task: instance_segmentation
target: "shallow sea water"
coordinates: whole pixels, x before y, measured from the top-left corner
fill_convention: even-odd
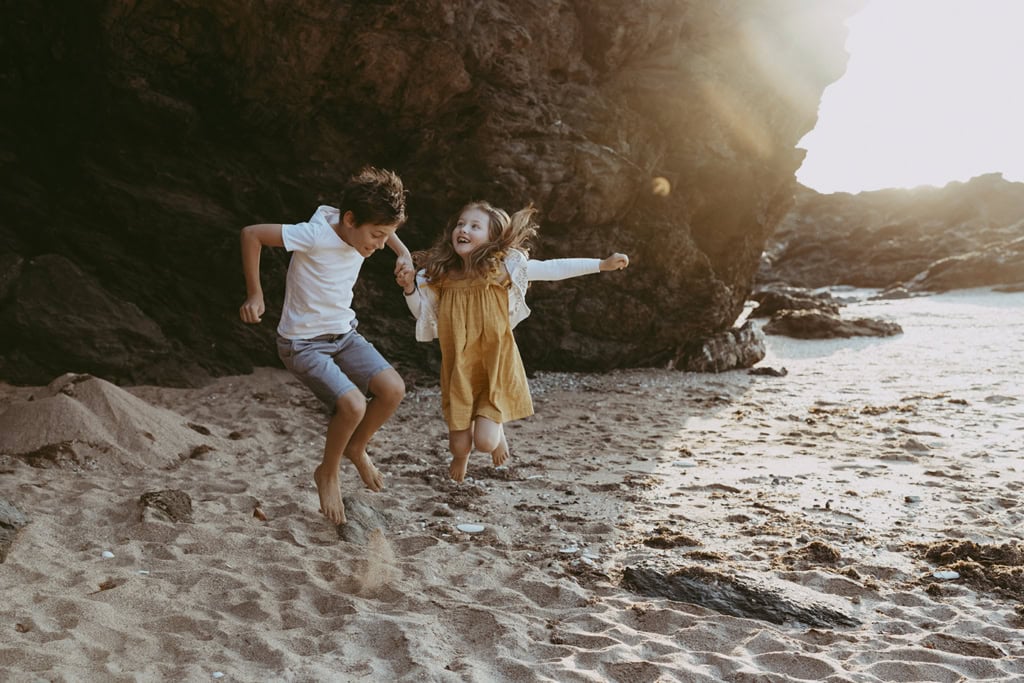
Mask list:
[[[706,408],[688,411],[681,430],[664,445],[653,474],[661,482],[653,496],[656,513],[693,525],[742,553],[748,544],[741,531],[723,536],[722,522],[738,515],[769,521],[760,513],[773,508],[780,535],[822,537],[836,543],[866,531],[879,543],[962,538],[999,543],[1023,521],[1017,505],[976,505],[980,499],[998,501],[1003,493],[1024,490],[1024,407],[1022,371],[1024,360],[1024,293],[1003,293],[982,289],[888,301],[872,301],[873,290],[838,289],[833,292],[848,302],[840,311],[843,319],[879,318],[900,323],[904,333],[892,337],[810,340],[767,335],[764,365],[788,371],[785,377],[751,377],[744,371],[691,376],[691,386],[728,397]]]
[[[870,291],[838,289],[833,294],[855,300],[840,310],[844,319],[864,317],[891,320],[901,325],[904,333],[893,337],[822,340],[798,340],[775,336],[767,336],[767,356],[761,364],[788,368],[790,382],[798,382],[805,388],[801,393],[806,402],[845,404],[852,400],[874,404],[886,404],[917,396],[945,396],[954,401],[966,401],[965,410],[946,419],[933,411],[918,431],[932,431],[942,435],[950,451],[965,453],[988,452],[1019,455],[1024,453],[1024,293],[1002,293],[984,289],[961,290],[942,294],[891,301],[869,301]]]

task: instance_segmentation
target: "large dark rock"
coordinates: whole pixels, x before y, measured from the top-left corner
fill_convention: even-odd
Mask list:
[[[512,210],[536,201],[545,222],[535,254],[540,258],[629,252],[630,270],[536,287],[531,300],[535,313],[517,332],[527,365],[536,368],[593,369],[668,363],[690,344],[731,328],[749,292],[766,237],[790,206],[801,137],[814,126],[820,93],[845,69],[844,22],[861,0],[658,0],[647,2],[428,0],[424,2],[309,0],[270,4],[223,0],[138,3],[90,0],[72,3],[7,3],[0,30],[0,249],[10,267],[48,260],[73,264],[87,281],[96,313],[110,306],[129,312],[125,329],[112,322],[103,334],[116,340],[116,369],[85,348],[90,339],[61,334],[36,344],[69,313],[68,307],[35,308],[53,286],[26,279],[34,267],[0,278],[1,378],[42,384],[63,371],[89,372],[124,382],[180,384],[277,363],[273,342],[288,256],[279,250],[263,256],[263,278],[270,308],[262,326],[246,327],[236,314],[244,295],[237,232],[247,223],[304,221],[319,202],[331,203],[344,178],[366,162],[398,170],[410,189],[410,221],[400,234],[413,249],[429,245],[449,215],[470,198],[485,198]],[[411,321],[391,275],[392,260],[386,254],[369,260],[355,297],[363,331],[402,369],[429,368],[437,352],[413,341]]]
[[[994,285],[1011,285],[1024,283],[1024,218],[1018,224],[1018,231],[1022,233],[1021,237],[986,245],[978,250],[941,259],[931,264],[927,268],[904,285],[912,290],[938,291]]]
[[[103,288],[96,278],[82,271],[72,262],[62,256],[47,254],[26,262],[16,283],[6,322],[8,329],[16,331],[19,351],[5,359],[4,375],[16,381],[33,379],[33,360],[59,357],[66,367],[88,367],[114,380],[130,378],[127,369],[139,364],[154,365],[169,358],[172,348],[158,325],[131,302],[119,299]]]
[[[815,293],[805,289],[789,287],[774,287],[753,292],[750,298],[759,305],[750,312],[750,317],[769,317],[783,310],[814,310],[834,315],[838,315],[840,304],[827,292]]]
[[[750,368],[764,358],[766,354],[765,336],[760,329],[748,320],[740,327],[724,331],[686,349],[674,363],[674,367],[692,372],[716,373],[729,370]]]
[[[874,318],[859,318],[851,320],[844,320],[838,315],[816,310],[782,310],[773,315],[770,321],[763,326],[763,331],[767,334],[781,335],[802,339],[846,338],[859,336],[882,337],[902,334],[902,328],[898,323]]]

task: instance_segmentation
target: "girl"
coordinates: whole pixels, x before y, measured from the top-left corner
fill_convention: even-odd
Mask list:
[[[423,341],[439,339],[442,355],[441,393],[443,414],[449,429],[450,475],[456,482],[464,479],[471,449],[491,453],[494,466],[500,466],[508,459],[509,451],[502,424],[534,414],[526,374],[511,330],[531,313],[525,302],[526,287],[531,280],[559,280],[601,271],[620,270],[628,266],[628,256],[616,253],[604,259],[561,259],[542,261],[528,259],[526,242],[538,232],[533,205],[511,215],[480,200],[467,205],[452,218],[433,248],[414,255],[422,269],[418,273],[402,272],[396,278],[405,291],[407,305],[416,319],[416,340]]]

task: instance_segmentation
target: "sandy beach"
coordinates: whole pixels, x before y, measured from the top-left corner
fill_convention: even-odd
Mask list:
[[[737,371],[711,376],[652,369],[593,374],[540,373],[530,379],[537,415],[508,427],[512,464],[497,470],[475,453],[464,484],[447,479],[448,456],[437,387],[415,387],[372,444],[371,456],[388,480],[383,493],[367,492],[350,464],[342,472],[349,524],[335,528],[319,514],[311,474],[321,455],[325,415],[311,394],[283,370],[267,368],[193,389],[118,387],[91,377],[66,377],[47,388],[0,385],[0,497],[25,515],[0,571],[0,678],[9,681],[780,681],[1024,681],[1024,467],[1024,414],[1020,362],[1024,346],[1024,295],[972,290],[916,299],[850,304],[842,315],[883,317],[901,323],[905,334],[888,339],[807,341],[770,337],[764,366],[787,371],[781,378]],[[720,608],[643,594],[622,580],[628,568],[666,572],[695,568],[828,606],[853,624],[814,625],[723,613]]]

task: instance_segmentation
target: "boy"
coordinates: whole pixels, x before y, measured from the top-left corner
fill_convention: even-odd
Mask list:
[[[355,313],[352,308],[353,288],[364,259],[387,245],[397,254],[396,276],[412,270],[411,254],[395,233],[405,219],[405,191],[399,177],[392,172],[367,166],[346,182],[337,208],[321,205],[308,222],[296,224],[258,224],[245,227],[241,233],[241,250],[247,297],[239,311],[243,323],[259,323],[266,309],[259,274],[261,247],[283,247],[292,253],[287,275],[285,297],[278,333],[278,354],[285,366],[333,411],[327,430],[323,459],[314,473],[322,513],[336,525],[347,522],[338,478],[342,456],[352,461],[366,486],[374,491],[382,490],[383,478],[364,450],[373,435],[395,411],[406,391],[401,375],[356,330]]]

